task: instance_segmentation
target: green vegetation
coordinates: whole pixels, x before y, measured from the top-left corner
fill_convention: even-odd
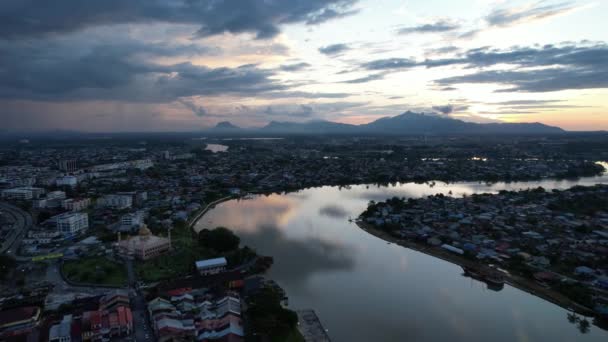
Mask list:
[[[201,247],[214,250],[220,253],[223,253],[237,249],[240,243],[240,238],[227,228],[223,227],[218,227],[212,230],[204,229],[198,233],[198,242]]]
[[[194,271],[194,263],[198,260],[223,256],[228,259],[229,268],[243,263],[256,257],[256,252],[247,247],[239,248],[240,239],[233,232],[228,229],[223,227],[219,227],[212,230],[203,230],[197,235],[192,230],[187,227],[186,223],[182,222],[172,230],[172,238],[173,252],[169,254],[160,256],[152,260],[136,263],[136,270],[140,279],[147,282],[153,282],[188,275]]]
[[[175,225],[177,226],[171,231],[173,251],[170,254],[162,255],[151,260],[136,263],[136,270],[140,279],[147,282],[153,282],[176,277],[183,276],[192,272],[196,260],[208,258],[215,256],[213,252],[205,249],[199,248],[193,232],[187,227],[185,223]]]
[[[265,288],[248,299],[248,309],[247,313],[251,324],[249,335],[255,334],[270,337],[271,341],[302,341],[301,337],[296,329],[298,318],[296,313],[281,306],[281,294],[277,291],[271,288]]]
[[[557,211],[568,212],[585,215],[592,215],[599,211],[605,210],[608,206],[608,196],[604,193],[595,193],[584,192],[576,194],[573,198],[566,198],[563,196],[557,197],[559,198],[548,205],[549,209]],[[575,191],[576,187],[571,189],[571,191]]]
[[[127,282],[127,274],[125,266],[116,262],[109,260],[104,257],[89,257],[78,260],[65,262],[62,266],[62,273],[70,281],[78,283],[94,283],[104,285],[121,286]]]

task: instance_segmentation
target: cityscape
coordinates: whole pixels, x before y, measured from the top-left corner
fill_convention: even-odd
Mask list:
[[[606,341],[608,334],[608,52],[605,17],[608,4],[582,1],[423,1],[314,0],[281,2],[250,0],[59,2],[9,0],[0,4],[0,150],[0,341],[197,341],[201,342],[518,341]]]

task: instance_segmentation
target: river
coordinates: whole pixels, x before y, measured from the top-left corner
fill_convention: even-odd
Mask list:
[[[273,256],[275,261],[267,277],[277,281],[288,292],[290,309],[312,308],[316,311],[334,342],[384,341],[608,341],[608,332],[593,326],[584,335],[567,318],[567,310],[507,285],[499,292],[488,290],[485,284],[462,276],[462,269],[448,262],[387,242],[367,233],[348,221],[349,217],[355,218],[364,210],[370,200],[381,201],[393,196],[418,197],[451,191],[454,196],[503,190],[515,190],[541,186],[547,189],[564,189],[576,185],[590,185],[608,182],[608,174],[598,177],[583,178],[576,181],[545,180],[533,182],[496,183],[492,184],[470,182],[449,184],[438,182],[434,185],[408,183],[391,186],[360,185],[343,188],[326,186],[285,194],[275,194],[225,202],[209,212],[197,223],[197,229],[225,226],[236,231],[243,243],[256,249],[260,254]]]

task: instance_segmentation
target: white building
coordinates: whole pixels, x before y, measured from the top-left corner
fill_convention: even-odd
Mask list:
[[[44,198],[41,198],[33,201],[33,207],[41,209],[46,208],[56,208],[61,206],[63,201],[66,197],[65,192],[61,191],[53,191],[48,193]]]
[[[227,260],[223,257],[217,258],[204,260],[196,261],[196,267],[198,271],[201,275],[206,275],[217,274],[225,271],[227,264]]]
[[[142,211],[137,211],[135,212],[126,214],[121,217],[121,226],[130,228],[135,227],[139,228],[140,227],[144,224],[144,212]]]
[[[74,176],[61,176],[63,177],[58,177],[56,180],[56,185],[59,186],[65,186],[76,187],[79,181],[78,177]]]
[[[41,188],[29,187],[22,187],[16,188],[11,189],[3,190],[1,194],[2,198],[6,199],[29,200],[36,198],[43,194],[44,194],[45,190]]]
[[[102,197],[98,200],[98,204],[105,207],[117,209],[124,209],[132,207],[132,197],[133,196],[129,195],[110,194]]]
[[[65,235],[73,235],[89,228],[88,219],[88,214],[84,213],[74,212],[68,212],[55,216],[51,218],[56,224],[56,229]]]
[[[49,334],[49,342],[71,342],[71,334],[72,330],[71,329],[73,320],[72,315],[65,315],[60,323],[54,325],[50,327]]]
[[[62,207],[67,210],[74,211],[80,211],[85,209],[90,205],[91,201],[89,198],[77,198],[75,199],[67,199],[62,201]]]

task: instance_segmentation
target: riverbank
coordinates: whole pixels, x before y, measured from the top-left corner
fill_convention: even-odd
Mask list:
[[[363,230],[385,241],[393,243],[443,260],[460,266],[474,269],[487,268],[487,266],[478,262],[473,261],[443,249],[422,244],[403,239],[399,239],[364,222],[358,221],[357,226]],[[595,316],[595,312],[589,308],[573,301],[561,294],[553,290],[544,287],[532,280],[513,274],[504,274],[505,283],[511,286],[557,305],[569,311],[572,311],[584,316],[591,317]]]

